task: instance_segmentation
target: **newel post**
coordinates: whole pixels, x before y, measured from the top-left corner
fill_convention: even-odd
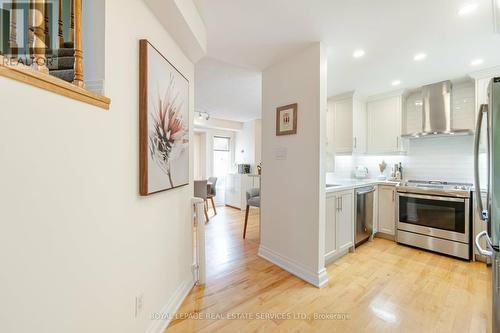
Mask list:
[[[46,58],[45,51],[46,53],[45,36],[45,0],[30,0],[30,51],[32,59],[32,67],[38,70],[43,72],[48,73],[48,69],[46,65]]]

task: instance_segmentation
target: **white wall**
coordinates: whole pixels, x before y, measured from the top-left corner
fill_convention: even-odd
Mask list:
[[[256,121],[255,119],[255,163],[258,164],[262,161],[262,121],[261,119],[257,119]]]
[[[206,133],[196,132],[193,135],[193,176],[194,180],[199,180],[204,179],[205,168],[204,164],[205,160],[204,155],[205,157],[205,142],[204,137]]]
[[[235,138],[236,142],[235,155],[235,162],[238,164],[250,164],[252,173],[257,173],[256,167],[259,162],[261,162],[262,126],[262,122],[259,118],[255,120],[248,121],[243,124],[243,129],[237,132]]]
[[[82,38],[84,54],[83,63],[85,82],[87,89],[98,93],[105,94],[104,88],[105,62],[105,13],[105,2],[101,0],[87,0],[83,2],[82,19],[84,28],[82,32]],[[55,10],[57,10],[57,3],[54,3]],[[56,25],[57,28],[57,20]]]
[[[0,76],[0,89],[4,97],[0,111],[0,237],[0,260],[2,267],[0,277],[0,331],[5,332],[84,332],[143,332],[153,325],[162,323],[150,321],[151,313],[159,311],[170,302],[173,307],[192,284],[191,262],[192,258],[190,203],[192,185],[144,198],[139,196],[138,121],[138,47],[140,38],[147,38],[193,83],[194,66],[163,28],[142,0],[128,0],[126,5],[117,0],[106,0],[106,93],[112,100],[111,109],[107,111],[5,78]],[[139,318],[134,318],[135,295],[143,294],[143,311]],[[191,83],[190,104],[192,113],[194,90]]]
[[[282,62],[268,68],[263,72],[262,143],[262,153],[263,165],[261,203],[261,240],[259,254],[305,280],[317,286],[323,285],[327,280],[324,264],[324,226],[325,176],[323,167],[325,139],[326,95],[326,56],[324,47],[319,43],[315,43],[305,50]],[[298,102],[298,131],[296,135],[284,136],[276,136],[275,131],[276,107]],[[276,156],[278,150],[286,150],[286,156],[283,160]]]

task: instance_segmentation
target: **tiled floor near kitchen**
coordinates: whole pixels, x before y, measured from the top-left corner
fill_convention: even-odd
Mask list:
[[[323,289],[315,288],[265,260],[257,256],[258,244],[258,217],[256,213],[251,214],[247,239],[242,239],[244,213],[233,209],[225,208],[207,225],[207,243],[208,279],[206,287],[195,287],[180,308],[178,315],[186,316],[190,314],[209,319],[177,319],[172,321],[167,331],[176,332],[346,332],[491,332],[491,304],[490,269],[482,263],[471,263],[399,245],[387,240],[375,239],[327,267],[329,278],[329,284]],[[274,315],[285,312],[301,318],[290,320],[255,320],[268,313]],[[331,317],[338,313],[337,319],[312,320],[314,314]],[[250,318],[237,320],[236,316]]]

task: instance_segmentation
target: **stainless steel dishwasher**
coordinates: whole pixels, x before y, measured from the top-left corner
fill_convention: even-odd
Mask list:
[[[355,189],[355,200],[356,214],[355,218],[356,224],[355,229],[355,245],[356,247],[360,245],[371,237],[373,233],[373,219],[374,197],[375,187],[373,186],[366,187]]]

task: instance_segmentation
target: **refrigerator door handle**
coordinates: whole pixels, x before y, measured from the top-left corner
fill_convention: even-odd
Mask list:
[[[486,237],[488,245],[491,247],[491,241],[486,230],[485,230],[476,235],[475,240],[475,244],[477,249],[481,255],[490,257],[493,255],[492,251],[483,249],[480,244],[480,241],[482,237]]]
[[[489,217],[488,210],[484,209],[483,204],[481,198],[481,193],[479,171],[479,149],[482,125],[483,116],[485,113],[488,118],[488,104],[482,104],[477,119],[476,128],[476,132],[474,140],[474,171],[475,191],[477,207],[481,220],[487,222]],[[489,155],[489,136],[487,142],[488,155],[488,159],[490,158]],[[488,167],[488,185],[489,183],[489,165]],[[489,197],[489,188],[486,195]],[[487,202],[489,201],[487,198]]]

